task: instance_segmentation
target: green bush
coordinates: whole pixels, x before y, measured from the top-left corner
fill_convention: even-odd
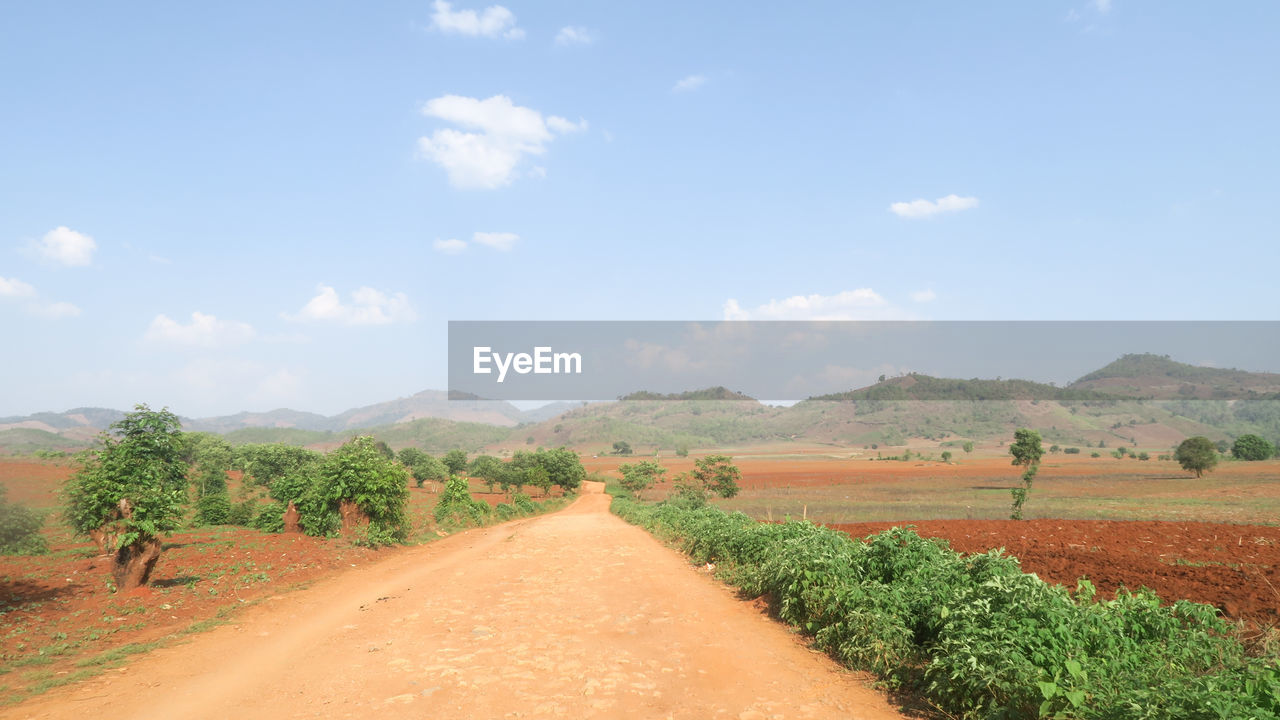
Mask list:
[[[1275,718],[1280,711],[1280,674],[1275,657],[1251,657],[1213,607],[1182,601],[1164,607],[1150,591],[1119,592],[1114,600],[1097,602],[1091,584],[1082,580],[1074,593],[1022,572],[1017,560],[995,551],[965,556],[950,550],[945,541],[921,538],[909,529],[895,528],[859,542],[839,532],[803,522],[757,523],[741,513],[728,514],[713,507],[686,509],[673,504],[645,505],[624,497],[614,498],[614,513],[673,542],[697,562],[717,562],[721,576],[750,595],[770,598],[780,618],[812,635],[817,646],[851,667],[875,671],[895,686],[916,690],[949,717],[1003,719],[1051,717],[1092,719]]]
[[[489,513],[489,506],[485,502],[473,499],[470,494],[467,479],[455,476],[447,481],[434,509],[433,513],[437,523],[455,526],[482,525]]]
[[[196,523],[202,525],[224,525],[230,523],[232,508],[230,496],[225,492],[211,492],[200,497],[198,501],[195,519]]]
[[[1270,459],[1275,453],[1275,447],[1268,441],[1260,436],[1252,434],[1245,434],[1237,438],[1231,448],[1232,455],[1238,459],[1248,461],[1260,461]]]
[[[0,486],[0,555],[23,555],[42,554],[47,552],[47,544],[40,532],[44,519],[42,515],[33,510],[22,505],[7,502],[5,486]]]
[[[250,499],[233,504],[228,517],[227,524],[243,527],[247,527],[251,526],[258,508],[258,503]]]
[[[283,515],[287,508],[287,504],[280,502],[274,502],[262,506],[252,520],[252,527],[261,531],[271,533],[282,533],[284,529]]]
[[[355,541],[374,546],[403,542],[407,535],[408,523],[405,508],[408,497],[408,472],[394,460],[390,451],[370,436],[360,436],[353,439],[328,455],[317,469],[316,480],[310,492],[303,491],[303,499],[308,501],[306,509],[299,505],[299,512],[305,517],[309,512],[317,527],[332,528],[337,521],[340,503],[352,502],[369,521],[368,526]]]

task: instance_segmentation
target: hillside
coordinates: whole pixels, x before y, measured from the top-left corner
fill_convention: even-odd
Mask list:
[[[1250,399],[1280,393],[1280,374],[1251,372],[1233,369],[1223,369],[1190,365],[1175,361],[1167,356],[1148,354],[1128,354],[1098,370],[1084,376],[1070,385],[1071,389],[1118,395],[1166,400],[1189,399]]]

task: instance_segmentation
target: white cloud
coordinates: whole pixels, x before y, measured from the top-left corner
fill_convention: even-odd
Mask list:
[[[685,92],[692,91],[697,89],[706,83],[708,79],[703,75],[694,74],[686,77],[678,81],[673,87],[673,92]]]
[[[497,95],[484,100],[456,95],[448,95],[429,100],[422,109],[423,114],[466,129],[442,128],[418,141],[420,153],[447,171],[451,186],[469,189],[494,189],[510,184],[514,177],[515,168],[525,155],[542,155],[556,134],[566,134],[586,129],[588,122],[580,119],[577,123],[552,115],[545,120],[538,110],[516,105],[507,96]]]
[[[34,287],[15,278],[8,278],[0,277],[0,297],[34,297],[36,292]]]
[[[39,294],[33,286],[16,278],[7,278],[0,276],[0,298],[24,299],[22,306],[23,310],[29,314],[51,318],[75,317],[81,314],[81,310],[76,306],[67,302],[58,302],[46,303],[39,300]]]
[[[416,313],[403,292],[390,295],[369,287],[362,287],[351,293],[350,303],[344,303],[334,288],[321,284],[317,290],[317,295],[307,302],[296,316],[285,315],[285,319],[297,321],[316,321],[335,322],[347,325],[383,325],[402,322],[410,322],[416,319]]]
[[[473,241],[479,244],[487,246],[503,252],[510,250],[519,239],[518,234],[507,232],[475,232],[473,236]]]
[[[435,250],[444,254],[455,255],[461,253],[466,250],[467,246],[466,241],[455,239],[436,239],[433,244]]]
[[[907,319],[909,315],[888,303],[881,295],[869,288],[862,288],[829,295],[812,294],[805,296],[798,295],[780,300],[775,299],[766,304],[750,309],[743,308],[736,299],[728,299],[723,306],[724,320],[844,320]]]
[[[560,134],[568,134],[588,130],[588,124],[586,120],[581,118],[576,123],[558,116],[548,116],[546,120],[547,126],[552,130]]]
[[[53,318],[75,317],[81,314],[81,309],[72,303],[64,302],[54,302],[47,304],[33,305],[29,307],[30,312],[46,317]]]
[[[933,301],[937,297],[935,292],[931,289],[926,289],[924,290],[916,291],[911,293],[910,296],[912,300],[918,303],[925,303]]]
[[[962,197],[952,194],[932,202],[924,199],[918,199],[908,202],[896,202],[889,205],[889,210],[898,216],[911,219],[926,218],[942,213],[956,212],[974,208],[979,205],[979,200],[975,197]]]
[[[1110,12],[1111,8],[1111,0],[1093,0],[1092,4],[1099,13],[1106,14]]]
[[[592,45],[595,41],[595,36],[589,29],[581,26],[567,26],[560,29],[555,38],[555,43],[560,46],[579,45]]]
[[[48,260],[68,266],[86,266],[91,263],[93,254],[97,246],[92,237],[63,226],[59,226],[46,234],[34,244],[39,255]]]
[[[150,325],[144,337],[147,342],[191,347],[210,348],[226,347],[246,343],[254,337],[253,326],[240,322],[219,320],[216,316],[205,314],[197,311],[192,313],[190,323],[182,324],[163,314],[157,315]]]
[[[440,32],[475,37],[518,39],[524,37],[525,31],[516,26],[516,17],[510,10],[500,5],[491,6],[480,12],[468,9],[452,10],[452,3],[441,0],[437,0],[433,3],[432,28]]]

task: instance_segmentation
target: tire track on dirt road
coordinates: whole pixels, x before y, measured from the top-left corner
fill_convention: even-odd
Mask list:
[[[808,650],[787,631],[690,566],[682,556],[608,513],[609,497],[593,482],[571,506],[557,513],[457,535],[397,555],[247,610],[232,624],[145,656],[118,670],[52,692],[0,712],[4,717],[42,719],[97,717],[150,718],[425,718],[860,718],[884,720],[901,718],[884,698],[824,656]]]

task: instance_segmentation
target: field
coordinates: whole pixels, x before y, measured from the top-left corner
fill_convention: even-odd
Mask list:
[[[0,556],[0,697],[13,700],[120,665],[127,658],[227,620],[237,608],[279,600],[281,593],[307,585],[317,579],[395,555],[404,548],[366,549],[338,539],[328,540],[295,534],[270,534],[229,526],[188,530],[168,536],[151,584],[126,595],[113,592],[110,586],[109,558],[99,555],[96,546],[73,537],[56,519],[57,490],[73,470],[68,464],[0,459],[0,484],[7,488],[9,500],[51,513],[43,528],[52,553],[40,557]],[[439,536],[429,518],[439,487],[410,488],[409,512],[415,533],[411,541],[424,543]],[[500,494],[489,494],[477,483],[472,493],[492,505],[504,500]],[[232,491],[238,486],[238,473],[232,473]]]
[[[1280,619],[1280,462],[1225,462],[1199,480],[1169,461],[1046,455],[1025,510],[1028,521],[1008,521],[1011,489],[1019,474],[995,447],[945,463],[937,460],[872,460],[875,451],[811,448],[787,454],[740,449],[734,457],[742,472],[741,495],[716,504],[766,521],[805,517],[860,537],[897,525],[914,524],[920,534],[947,539],[956,550],[976,553],[999,547],[1020,559],[1025,570],[1073,588],[1079,577],[1088,577],[1105,596],[1120,587],[1150,587],[1166,600],[1189,599],[1214,605],[1228,616],[1270,626]],[[609,472],[628,460],[602,456],[585,462],[591,470]],[[660,458],[670,477],[693,467],[693,459]],[[645,497],[662,497],[666,487],[649,490]]]

